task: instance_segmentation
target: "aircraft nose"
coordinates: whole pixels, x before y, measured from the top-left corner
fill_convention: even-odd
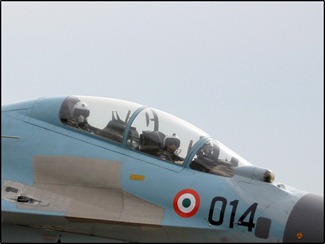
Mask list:
[[[323,197],[318,196],[313,194],[306,194],[297,202],[289,216],[288,220],[286,224],[284,235],[283,242],[313,242],[324,243],[324,202]]]

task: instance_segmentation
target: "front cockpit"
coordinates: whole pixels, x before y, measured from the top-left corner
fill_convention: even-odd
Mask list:
[[[203,131],[189,123],[179,118],[165,112],[135,103],[116,99],[81,96],[70,96],[63,101],[60,111],[60,119],[64,125],[83,133],[89,133],[102,139],[108,140],[121,146],[158,159],[163,159],[158,155],[167,149],[167,139],[173,137],[177,138],[178,142],[175,151],[167,153],[175,155],[170,159],[167,158],[166,162],[176,164],[181,166],[208,173],[229,177],[234,176],[234,168],[238,166],[249,166],[251,164],[218,141]],[[78,104],[78,114],[74,113],[75,109]]]

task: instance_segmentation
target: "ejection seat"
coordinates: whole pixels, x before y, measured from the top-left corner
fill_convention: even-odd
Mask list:
[[[104,128],[99,132],[100,136],[102,136],[107,138],[121,143],[123,140],[123,136],[131,111],[129,111],[126,117],[125,121],[121,120],[117,112],[118,111],[112,111],[112,120],[109,121],[105,128]],[[128,135],[128,144],[137,144],[137,141],[139,141],[139,135],[135,127],[131,127],[129,132]]]
[[[151,131],[147,130],[142,132],[144,133],[140,134],[140,144],[138,149],[143,152],[156,156],[157,156],[158,152],[164,147],[164,142],[165,134],[159,131]]]

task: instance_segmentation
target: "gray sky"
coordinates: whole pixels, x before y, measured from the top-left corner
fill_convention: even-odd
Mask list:
[[[324,2],[123,2],[5,2],[1,1],[1,91],[2,105],[45,96],[78,94],[118,98],[143,104],[168,112],[188,121],[215,137],[227,146],[255,165],[270,169],[275,173],[277,181],[320,195],[324,193],[324,67]]]

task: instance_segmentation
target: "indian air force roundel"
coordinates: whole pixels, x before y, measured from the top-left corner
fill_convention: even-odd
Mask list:
[[[174,196],[173,206],[176,213],[180,216],[184,218],[188,218],[192,216],[198,211],[200,203],[200,199],[199,194],[195,191],[191,189],[184,189],[177,193],[175,197]]]

